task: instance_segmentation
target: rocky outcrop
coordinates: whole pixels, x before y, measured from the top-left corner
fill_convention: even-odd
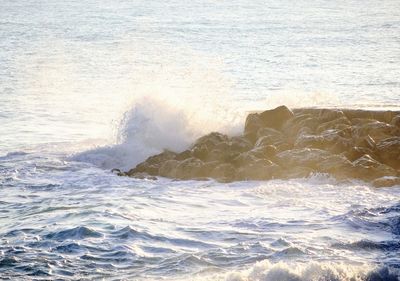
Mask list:
[[[117,175],[153,179],[158,176],[184,180],[213,178],[222,182],[228,182],[240,180],[261,180],[306,177],[314,173],[326,173],[338,179],[357,179],[370,182],[376,187],[400,185],[400,112],[392,111],[370,111],[364,110],[303,108],[291,110],[284,105],[274,109],[249,114],[246,119],[243,135],[231,137],[217,132],[213,132],[200,138],[187,150],[179,152],[165,151],[146,160],[127,172],[115,171]]]

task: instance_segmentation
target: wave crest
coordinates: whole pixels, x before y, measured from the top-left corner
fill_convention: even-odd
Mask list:
[[[272,263],[267,260],[255,264],[255,265],[248,270],[228,273],[222,280],[229,281],[272,281],[276,280],[285,281],[300,281],[304,280],[333,281],[360,281],[397,280],[400,275],[399,270],[386,267],[380,267],[380,268],[369,265],[351,265],[342,263],[322,262],[313,262],[304,264],[300,263],[283,263],[285,262]]]

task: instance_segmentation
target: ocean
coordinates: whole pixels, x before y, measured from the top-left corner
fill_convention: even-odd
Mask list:
[[[289,107],[329,107],[391,110],[400,108],[400,2],[396,0],[309,1],[207,0],[182,1],[76,0],[1,0],[0,8],[0,280],[219,280],[242,281],[299,280],[400,280],[400,186],[377,189],[362,181],[338,181],[323,174],[301,179],[219,183],[215,181],[179,181],[163,178],[154,181],[115,176],[110,169],[128,170],[151,155],[166,149],[183,152],[198,136],[214,131],[235,135],[242,132],[246,115],[251,111],[269,109],[283,104]]]

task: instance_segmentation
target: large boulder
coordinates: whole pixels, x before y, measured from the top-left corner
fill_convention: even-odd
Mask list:
[[[353,165],[345,156],[341,155],[333,155],[331,156],[326,158],[321,161],[317,166],[318,172],[327,173],[339,179],[345,179],[349,177],[353,168]]]
[[[263,127],[267,127],[272,128],[279,130],[286,121],[290,119],[294,116],[293,112],[288,108],[285,106],[280,106],[274,109],[268,110],[267,110],[263,112],[259,115],[263,125]]]
[[[176,160],[181,161],[191,157],[193,157],[192,152],[190,149],[188,149],[184,151],[177,154],[175,158]]]
[[[376,144],[377,153],[383,163],[392,167],[396,169],[400,169],[400,136],[395,136],[397,137],[393,137],[385,139]]]
[[[226,163],[222,163],[222,164],[217,165],[211,172],[210,176],[215,179],[222,182],[230,182],[234,180],[236,175],[236,171],[235,167],[231,164]]]
[[[207,159],[209,153],[209,149],[207,145],[203,143],[204,144],[199,144],[193,147],[191,151],[191,155],[194,157],[204,161],[205,160]]]
[[[160,167],[158,172],[160,176],[164,177],[175,178],[176,178],[176,168],[180,162],[177,160],[175,160],[171,159],[173,160],[168,160],[162,163]]]
[[[370,135],[367,135],[365,136],[354,138],[354,144],[358,147],[362,147],[367,148],[373,150],[375,150],[376,146],[376,142],[375,141]]]
[[[244,133],[244,137],[253,143],[256,141],[257,137],[257,133],[259,129],[263,127],[263,124],[260,117],[258,113],[252,113],[248,115],[245,122]]]
[[[126,173],[128,176],[134,176],[135,174],[142,173],[146,173],[154,176],[159,174],[159,169],[162,163],[169,160],[175,159],[175,158],[177,154],[173,152],[168,150],[164,150],[162,153],[149,157],[143,162],[139,164],[134,168],[130,170]]]
[[[192,149],[205,145],[209,150],[215,147],[220,143],[223,142],[227,142],[229,138],[228,137],[227,135],[216,132],[212,132],[196,140],[192,147]]]
[[[355,147],[351,147],[346,151],[343,154],[348,160],[352,162],[366,154],[367,154],[376,159],[377,157],[374,153],[374,151],[368,148],[364,147],[359,147],[353,146]]]
[[[283,167],[289,168],[299,166],[304,167],[308,167],[313,169],[317,169],[319,164],[324,160],[333,156],[330,152],[321,149],[309,148],[303,148],[301,149],[294,149],[281,152],[276,155],[276,162]]]
[[[351,140],[344,137],[341,130],[331,129],[323,132],[319,135],[305,134],[299,134],[294,144],[294,148],[315,148],[327,150],[331,152],[337,153],[341,153],[345,151],[349,148],[353,146],[353,144]]]
[[[205,177],[211,178],[211,174],[214,169],[219,165],[222,164],[221,162],[217,161],[210,161],[203,163],[203,165],[201,170],[201,174],[204,178]]]
[[[238,170],[238,178],[241,180],[264,180],[276,178],[279,178],[281,174],[281,168],[276,164],[268,160],[264,159],[256,159],[255,161],[249,162],[242,166]]]
[[[248,151],[252,149],[253,147],[253,145],[249,140],[242,136],[237,136],[230,138],[228,142],[229,148],[232,152],[240,153]]]
[[[316,130],[320,123],[318,119],[315,117],[309,114],[303,114],[290,119],[282,126],[282,132],[288,137],[287,141],[290,142],[294,143],[295,140],[300,133],[304,134],[304,131],[307,130],[307,133],[311,134],[315,133]]]
[[[275,145],[280,144],[285,142],[284,138],[282,134],[278,134],[280,135],[266,135],[259,138],[255,144],[255,147],[259,147],[269,145]]]
[[[249,140],[254,143],[257,139],[257,133],[260,128],[265,128],[265,127],[274,129],[279,130],[282,128],[283,124],[289,120],[294,117],[293,112],[285,106],[280,106],[274,109],[264,111],[260,113],[252,113],[248,115],[245,122],[244,135]]]
[[[201,177],[203,177],[203,168],[204,162],[199,159],[192,157],[191,157],[177,164],[175,168],[175,172],[176,178],[181,179],[191,179]]]
[[[370,181],[381,177],[390,176],[397,176],[398,172],[391,167],[381,163],[374,159],[369,155],[364,155],[358,159],[353,162],[352,176],[355,178],[361,179],[366,181]]]
[[[281,141],[284,136],[282,132],[272,128],[264,127],[262,128],[260,128],[257,132],[257,139],[267,136],[272,138],[273,140],[273,142]]]
[[[390,125],[394,126],[400,129],[400,115],[397,115],[393,117],[390,123]]]
[[[357,118],[371,119],[376,120],[382,122],[389,123],[392,119],[395,116],[399,114],[399,112],[397,111],[385,111],[365,110],[350,109],[346,109],[342,111],[344,112],[344,114],[351,120]]]
[[[301,115],[306,114],[311,115],[317,118],[322,122],[320,123],[326,122],[345,116],[343,110],[332,108],[314,108],[310,107],[312,108],[299,108],[293,109],[294,114],[297,115]]]
[[[352,137],[356,139],[370,135],[369,136],[376,141],[379,141],[388,138],[392,136],[400,136],[400,132],[398,128],[392,125],[383,122],[375,121],[371,121],[373,122],[369,122],[361,123],[357,124],[352,127]]]
[[[342,118],[346,118],[346,117],[342,110],[336,109],[320,109],[318,113],[318,118],[321,123],[325,123],[328,122]]]
[[[236,167],[241,167],[254,162],[258,160],[263,158],[257,156],[259,155],[254,155],[251,150],[250,152],[245,152],[240,154],[236,157],[233,159],[232,164]]]
[[[265,146],[260,146],[256,147],[247,153],[259,159],[273,159],[278,152],[276,146],[272,145],[263,145]]]
[[[351,128],[351,123],[349,119],[346,117],[344,116],[333,120],[322,123],[317,127],[316,131],[317,133],[321,133],[324,131],[331,129],[347,130]]]

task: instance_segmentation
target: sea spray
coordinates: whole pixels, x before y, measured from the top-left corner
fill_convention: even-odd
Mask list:
[[[149,156],[165,149],[180,151],[184,150],[198,137],[210,131],[221,131],[232,135],[239,134],[243,127],[243,118],[246,112],[246,108],[243,103],[235,102],[231,95],[231,86],[229,81],[222,73],[221,66],[212,59],[185,51],[181,51],[186,55],[179,59],[173,60],[177,57],[157,57],[157,61],[140,69],[134,69],[131,78],[130,97],[125,97],[126,103],[126,110],[119,123],[115,128],[115,140],[110,145],[100,147],[75,155],[72,160],[90,162],[107,169],[116,167],[126,169],[142,161]],[[169,53],[174,53],[171,49]]]

